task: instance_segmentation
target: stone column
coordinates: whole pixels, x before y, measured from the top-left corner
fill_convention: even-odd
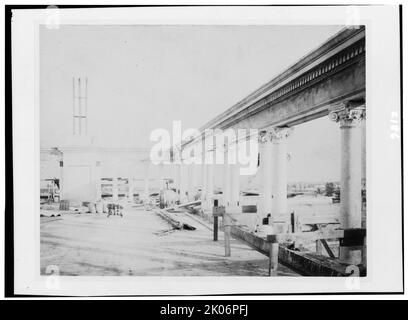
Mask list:
[[[203,211],[206,210],[206,204],[207,186],[207,167],[205,157],[206,159],[205,153],[203,153],[202,156],[201,178],[201,207]]]
[[[117,177],[113,177],[112,182],[112,197],[113,201],[117,201],[118,199],[118,179]]]
[[[259,206],[257,211],[256,220],[256,230],[262,223],[262,219],[268,216],[272,211],[272,179],[271,181],[272,173],[272,146],[271,133],[268,131],[262,131],[259,136],[258,142],[259,142],[260,161],[259,172],[260,178],[259,201]]]
[[[361,122],[361,145],[362,153],[361,157],[362,183],[362,190],[364,190],[365,196],[367,200],[366,177],[366,121],[364,117]],[[363,201],[363,198],[362,201],[362,227],[366,228],[366,201],[368,200]]]
[[[180,185],[180,165],[179,163],[175,163],[173,164],[174,168],[174,186],[176,190],[177,197],[179,197]]]
[[[189,163],[191,164],[188,164],[188,178],[189,176],[188,183],[188,197],[189,201],[193,201],[194,200],[195,190],[195,166],[193,163]]]
[[[101,165],[100,161],[96,161],[95,172],[96,196],[96,201],[101,200],[102,196],[102,189],[101,182],[102,184],[101,177]]]
[[[231,174],[230,169],[230,165],[228,161],[228,144],[224,144],[224,154],[223,183],[223,204],[225,208],[229,207],[230,203],[230,195],[231,197],[230,184]]]
[[[209,155],[208,164],[206,164],[207,169],[206,170],[206,208],[207,210],[211,210],[213,205],[214,187],[214,162],[213,164],[214,158],[214,153],[213,151],[209,151]]]
[[[262,223],[262,219],[270,215],[269,223],[273,228],[273,233],[283,233],[288,231],[289,215],[287,204],[287,164],[288,158],[286,141],[293,129],[284,127],[279,127],[268,130],[262,131],[259,136],[260,158],[260,173],[261,179],[259,208],[256,219],[256,231]],[[262,229],[269,230],[267,227]]]
[[[237,164],[232,164],[230,168],[230,179],[231,183],[230,190],[231,190],[230,199],[229,211],[232,213],[240,213],[240,168],[239,164],[235,163]]]
[[[132,202],[133,202],[134,197],[133,186],[133,176],[130,175],[128,178],[128,200]]]
[[[240,167],[238,161],[238,141],[236,140],[232,146],[233,149],[231,153],[233,157],[232,161],[230,165],[230,203],[228,211],[232,213],[239,213],[240,209]],[[238,135],[235,136],[238,138]]]
[[[149,195],[150,197],[149,188],[149,179],[150,178],[146,177],[144,179],[144,199],[143,199],[145,203],[149,201]]]
[[[177,182],[177,175],[178,177],[177,168],[177,163],[176,165],[173,161],[170,166],[171,166],[171,177],[173,181],[172,186],[176,191],[176,193],[178,189]]]
[[[281,222],[288,223],[290,218],[287,205],[287,164],[288,160],[287,145],[287,139],[293,130],[292,128],[274,128],[271,132],[272,149],[271,147],[272,154],[271,158],[272,168],[271,174],[272,190],[272,198],[271,215],[274,222]],[[283,232],[286,230],[276,230],[279,232]]]
[[[159,189],[160,191],[164,190],[165,186],[164,179],[164,167],[163,163],[159,163],[161,164],[158,164],[158,177]]]
[[[183,203],[187,202],[187,198],[186,194],[187,190],[188,172],[186,167],[187,165],[182,162],[181,161],[179,175],[180,197],[180,203]]]
[[[365,186],[366,180],[366,121],[364,117],[361,121],[361,144],[362,154],[361,158],[362,176],[362,182],[363,186]]]
[[[149,188],[149,184],[150,166],[150,162],[147,162],[146,165],[145,169],[144,186],[144,192],[143,199],[144,203],[147,203],[149,200],[149,194],[150,196]]]
[[[62,201],[60,200],[64,200],[64,162],[62,158],[59,162],[60,168],[60,178],[59,182],[60,202]]]
[[[361,121],[365,116],[365,108],[357,108],[351,109],[350,104],[344,103],[343,104],[333,107],[329,115],[330,119],[340,123],[341,135],[341,175],[340,182],[341,186],[340,199],[340,208],[342,228],[361,228],[362,224],[361,196],[362,167],[361,156],[362,152],[361,145]],[[361,249],[357,249],[352,247],[341,247],[339,257],[342,262],[353,264],[357,264],[361,262]]]

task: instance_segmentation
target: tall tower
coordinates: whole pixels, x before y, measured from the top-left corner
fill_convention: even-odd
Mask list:
[[[84,136],[88,134],[88,122],[87,115],[88,109],[87,111],[88,104],[87,106],[88,100],[88,81],[87,77],[83,78],[79,77],[75,78],[74,76],[72,80],[73,88],[73,135]]]

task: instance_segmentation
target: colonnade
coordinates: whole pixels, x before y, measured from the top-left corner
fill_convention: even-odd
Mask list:
[[[329,118],[339,124],[340,134],[341,172],[340,176],[341,194],[340,209],[341,227],[345,228],[362,228],[362,187],[365,183],[366,169],[365,140],[365,107],[363,103],[349,102],[343,102],[329,107]],[[260,131],[258,135],[260,183],[255,228],[261,226],[264,218],[269,216],[269,224],[273,232],[280,233],[285,231],[290,219],[287,202],[287,139],[292,133],[294,129],[289,127],[272,127]],[[173,164],[174,184],[181,203],[194,200],[198,190],[201,189],[201,201],[204,212],[211,212],[215,197],[214,190],[215,161],[217,149],[212,143],[209,147],[204,144],[201,153],[195,157],[201,157],[201,162],[191,161],[183,161]],[[217,175],[222,171],[222,196],[217,196],[220,205],[225,206],[227,212],[232,213],[242,212],[240,200],[240,165],[237,160],[238,133],[235,140],[222,144],[223,164],[217,166],[223,170],[218,170]],[[361,260],[361,248],[340,247],[340,259],[348,262],[355,263]],[[151,171],[151,162],[146,160],[145,165],[144,190],[144,200],[148,200]],[[158,170],[159,188],[164,190],[163,164],[159,164]],[[112,183],[113,200],[118,200],[118,178],[114,177]],[[133,178],[129,176],[128,198],[133,199]],[[95,167],[95,179],[100,181],[101,169],[98,161]],[[101,185],[97,182],[96,197],[101,198]]]
[[[340,151],[341,157],[341,172],[340,176],[341,194],[340,212],[342,228],[362,228],[361,191],[362,185],[365,181],[365,105],[357,106],[352,102],[343,102],[331,107],[329,111],[329,118],[338,123],[341,131]],[[287,202],[287,165],[288,161],[287,140],[293,131],[293,127],[273,127],[260,131],[258,137],[260,160],[259,168],[260,172],[259,200],[256,218],[256,224],[260,227],[264,218],[269,216],[269,223],[277,233],[287,231],[290,217]],[[234,143],[224,144],[224,161],[222,173],[222,191],[221,204],[226,207],[226,211],[231,213],[240,212],[240,166],[229,158],[229,150],[235,147]],[[201,166],[201,193],[202,207],[204,211],[211,212],[214,196],[214,163],[206,160]],[[361,260],[361,248],[350,249],[340,247],[340,259],[349,262],[355,262]],[[196,180],[191,177],[192,169],[180,170],[179,181],[182,187],[184,179],[189,181],[189,191],[193,189],[191,185]],[[201,157],[208,160],[214,157],[215,149],[204,151]],[[180,163],[181,168],[189,165]],[[188,195],[190,201],[192,195],[190,191]],[[186,190],[181,188],[180,195]]]
[[[286,140],[292,130],[291,128],[274,128],[261,131],[258,138],[260,155],[260,174],[261,178],[260,195],[260,199],[258,207],[257,223],[261,224],[263,218],[269,214],[273,217],[270,220],[276,223],[287,218],[288,214],[287,209],[287,153]],[[240,194],[240,165],[237,158],[238,152],[238,138],[225,144],[222,150],[224,154],[222,168],[222,196],[219,204],[225,206],[229,213],[241,213]],[[202,207],[204,211],[211,211],[213,205],[214,195],[215,148],[207,149],[204,146],[201,156],[201,195]],[[179,165],[177,187],[181,196],[185,193],[183,180],[189,181],[189,190],[194,190],[192,184],[196,182],[195,175],[196,173],[191,164],[187,164],[182,161]],[[192,200],[193,193],[188,192],[188,200]],[[236,130],[235,137],[238,137]],[[189,169],[182,169],[185,167]]]

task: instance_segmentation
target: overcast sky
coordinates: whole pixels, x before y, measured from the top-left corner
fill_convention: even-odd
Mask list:
[[[40,32],[40,110],[41,146],[58,146],[65,137],[72,135],[72,77],[84,76],[88,77],[88,98],[89,134],[95,137],[95,143],[101,146],[130,147],[150,147],[153,143],[148,140],[152,130],[158,128],[171,128],[172,120],[181,120],[184,129],[198,127],[225,110],[268,81],[341,29],[340,26],[187,26],[62,26],[59,30],[42,28]],[[289,140],[289,147],[292,157],[289,167],[289,181],[300,181],[338,180],[340,170],[339,126],[325,118],[298,126]]]

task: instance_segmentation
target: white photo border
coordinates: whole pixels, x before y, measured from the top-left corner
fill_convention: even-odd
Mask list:
[[[286,294],[403,292],[401,168],[401,141],[391,139],[390,119],[393,112],[397,112],[401,120],[399,13],[399,6],[358,6],[359,23],[366,26],[366,83],[367,127],[367,277],[361,278],[359,288],[350,288],[345,278],[311,277],[147,277],[111,277],[59,276],[50,286],[50,277],[40,275],[39,175],[40,162],[39,109],[39,25],[47,23],[47,10],[13,10],[12,35],[13,156],[14,192],[14,283],[15,294],[84,296],[127,295],[183,295]],[[85,24],[100,25],[131,24],[154,25],[172,24],[183,25],[286,25],[299,24],[339,25],[347,23],[349,16],[348,6],[234,7],[185,7],[85,8],[60,10],[60,24]]]

